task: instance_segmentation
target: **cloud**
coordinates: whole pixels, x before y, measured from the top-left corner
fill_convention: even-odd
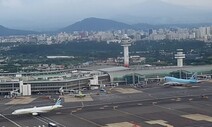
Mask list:
[[[76,20],[74,21],[81,19],[92,16],[95,17],[110,17],[109,15],[113,14],[115,15],[118,13],[122,12],[122,10],[126,10],[128,6],[129,6],[140,3],[146,0],[134,0],[130,2],[129,0],[0,0],[0,13],[3,17],[12,19],[13,18],[20,18],[25,19],[29,18],[29,20],[39,19],[42,20],[57,20],[60,18],[61,20],[65,18],[69,21],[69,19]]]
[[[162,1],[176,5],[186,6],[191,7],[206,8],[211,9],[209,5],[212,5],[212,0],[0,0],[0,14],[1,16],[0,25],[19,25],[24,26],[28,24],[30,25],[32,24],[35,26],[51,26],[62,25],[60,26],[68,25],[75,22],[85,18],[90,17],[110,18],[116,16],[122,15],[126,18],[125,16],[136,15],[140,16],[144,13],[132,10],[138,8],[146,1],[150,1],[150,5],[155,2]],[[150,8],[150,10],[145,12],[147,16],[149,11],[155,10]]]
[[[8,8],[9,9],[18,8],[22,7],[22,1],[20,0],[0,0],[0,7]]]
[[[211,9],[212,1],[212,0],[162,0],[162,1],[170,3],[184,6],[193,7],[201,7],[203,10],[205,6],[207,9]]]

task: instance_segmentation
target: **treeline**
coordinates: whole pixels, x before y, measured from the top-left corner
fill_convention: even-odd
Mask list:
[[[107,44],[106,42],[95,42],[89,41],[91,42],[72,42],[59,44],[45,45],[31,45],[21,45],[12,49],[12,50],[7,53],[12,54],[26,54],[30,55],[30,54],[43,56],[44,55],[76,55],[83,56],[92,54],[99,54],[116,55],[123,51],[123,49],[120,44],[114,43]],[[184,49],[185,53],[193,49],[196,51],[206,50],[206,45],[205,43],[201,41],[190,40],[180,41],[176,41],[164,40],[162,41],[139,41],[134,43],[130,48],[131,52],[142,51],[158,51],[163,50],[171,52],[176,52],[176,49]]]
[[[45,45],[27,44],[22,44],[18,46],[11,48],[11,50],[1,53],[4,55],[15,56],[15,58],[37,59],[41,59],[41,57],[45,59],[45,56],[52,55],[65,55],[81,57],[77,61],[81,59],[91,60],[98,59],[105,59],[111,57],[123,56],[123,47],[121,47],[121,44],[116,43],[112,43],[108,44],[105,42],[95,42],[91,41],[89,42],[68,42],[60,44]],[[162,41],[142,41],[134,42],[130,48],[130,55],[139,55],[145,57],[147,57],[147,61],[152,63],[158,60],[167,61],[170,63],[175,63],[174,55],[177,49],[183,49],[186,54],[194,54],[198,55],[202,57],[202,59],[194,60],[189,59],[185,60],[189,63],[192,63],[192,61],[196,64],[200,63],[203,64],[211,63],[212,52],[211,43],[205,43],[201,41],[191,40],[172,41],[168,40],[164,40]]]
[[[134,46],[132,46],[132,50],[135,51],[156,51],[163,50],[171,52],[176,52],[176,49],[182,49],[186,52],[187,52],[193,49],[197,51],[200,51],[206,48],[206,44],[204,42],[195,40],[180,40],[182,41],[174,40],[164,40],[162,41],[142,41],[136,42]]]
[[[112,43],[114,44],[108,44],[105,42],[100,43],[98,42],[72,42],[68,43],[57,44],[47,45],[21,45],[12,49],[12,50],[5,53],[8,55],[30,55],[39,56],[58,55],[62,55],[79,56],[96,57],[103,58],[107,57],[111,57],[115,56],[121,52],[122,50],[121,46],[118,44]]]

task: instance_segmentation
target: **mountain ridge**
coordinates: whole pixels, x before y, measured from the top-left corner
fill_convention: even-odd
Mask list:
[[[37,34],[38,32],[26,30],[22,30],[12,29],[5,27],[1,25],[0,26],[0,36],[4,36],[17,35],[26,35],[33,34]]]
[[[168,28],[172,27],[191,28],[212,25],[212,23],[202,23],[178,24],[151,24],[145,23],[129,24],[121,22],[108,19],[97,18],[91,17],[92,18],[87,18],[72,24],[66,27],[60,29],[56,31],[51,31],[47,33],[53,34],[61,32],[68,32],[66,33],[77,31],[100,31],[115,30],[126,29],[145,30],[151,29]],[[17,35],[21,35],[36,34],[41,33],[39,32],[24,30],[11,29],[0,25],[0,36]],[[43,31],[42,33],[44,33]]]
[[[134,28],[131,25],[124,23],[112,20],[99,18],[91,17],[92,18],[87,18],[77,22],[73,24],[59,30],[59,31],[64,32],[82,31],[103,31],[112,30],[123,29],[127,29]]]
[[[191,28],[205,26],[212,25],[212,23],[193,23],[187,24],[189,23],[170,24],[151,24],[145,23],[129,24],[121,22],[108,19],[97,18],[91,17],[92,18],[87,18],[72,24],[57,31],[60,32],[65,32],[82,31],[99,31],[116,30],[124,29],[147,30],[153,28],[153,29],[166,28],[174,27],[187,28],[185,27]]]

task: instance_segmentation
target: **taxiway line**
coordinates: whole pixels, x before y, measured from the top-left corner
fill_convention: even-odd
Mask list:
[[[102,125],[101,125],[90,120],[86,119],[82,117],[80,117],[71,113],[70,115],[74,117],[87,122],[97,126],[100,127],[104,126]]]
[[[9,121],[18,127],[22,127],[22,126],[10,119],[1,114],[0,115],[0,116]]]
[[[124,111],[116,109],[113,110],[119,112],[120,112],[120,113],[133,116],[143,120],[152,120],[150,119],[139,116],[135,114],[134,114]]]
[[[41,116],[40,117],[42,118],[52,122],[62,127],[66,127],[66,126],[58,122],[47,117]]]

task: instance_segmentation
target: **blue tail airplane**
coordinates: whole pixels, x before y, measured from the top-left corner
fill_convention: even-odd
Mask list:
[[[181,79],[173,77],[166,76],[164,79],[165,79],[166,83],[163,84],[163,86],[182,86],[186,84],[190,84],[188,85],[198,83],[201,81],[197,80],[197,73],[194,73],[190,79]]]

